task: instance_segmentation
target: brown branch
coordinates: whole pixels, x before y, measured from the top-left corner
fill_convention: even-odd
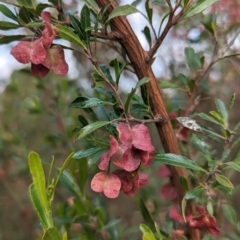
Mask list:
[[[167,1],[168,4],[170,9],[170,12],[167,24],[164,29],[162,33],[159,38],[158,38],[153,46],[148,52],[146,60],[149,63],[151,63],[151,61],[154,55],[162,43],[169,31],[173,26],[177,24],[178,21],[181,17],[183,13],[183,10],[181,10],[175,17],[174,15],[180,4],[180,1],[173,9],[171,3]]]
[[[163,145],[165,152],[169,153],[180,154],[180,150],[178,144],[178,142],[171,124],[169,120],[167,111],[160,91],[158,85],[156,78],[150,66],[146,60],[146,54],[141,45],[137,37],[133,31],[129,23],[125,17],[115,17],[110,22],[111,30],[115,35],[118,39],[118,41],[122,46],[125,50],[136,73],[138,79],[142,79],[144,77],[149,77],[151,80],[146,84],[149,96],[150,96],[150,105],[153,113],[155,117],[160,117],[167,122],[164,124],[156,123],[157,129]],[[184,168],[169,166],[172,176],[172,181],[178,192],[178,202],[180,203],[183,198],[185,194],[185,190],[182,185],[180,180],[182,176],[188,180],[188,174]],[[200,239],[200,235],[198,230],[194,229],[190,231],[192,240],[196,240]],[[109,2],[108,0],[96,0],[99,7],[103,9]],[[109,7],[107,11],[108,14],[116,7],[118,6],[116,2],[112,0],[112,4]],[[191,203],[187,208],[188,209],[187,214],[194,214],[194,207]],[[167,30],[163,33],[166,35],[170,28]]]

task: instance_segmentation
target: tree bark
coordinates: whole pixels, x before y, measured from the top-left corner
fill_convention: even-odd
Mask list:
[[[158,123],[156,124],[158,132],[162,142],[165,152],[168,153],[180,154],[180,151],[177,139],[170,121],[168,115],[157,81],[155,76],[152,70],[151,65],[148,58],[148,52],[144,51],[137,37],[133,31],[129,23],[125,17],[117,17],[110,20],[111,32],[115,37],[119,43],[125,50],[139,80],[145,77],[149,77],[150,81],[146,84],[149,96],[150,106],[155,117],[160,117],[165,120],[165,124]],[[178,167],[168,166],[171,172],[172,176],[172,181],[178,192],[178,201],[180,204],[185,194],[185,190],[182,185],[180,181],[181,177],[188,179],[188,175],[187,171],[183,168]],[[200,239],[199,231],[194,229],[190,231],[192,240],[196,240]],[[109,2],[108,0],[95,0],[102,10]],[[107,11],[108,15],[118,4],[113,0]],[[194,206],[190,203],[187,208],[187,214],[194,214]]]

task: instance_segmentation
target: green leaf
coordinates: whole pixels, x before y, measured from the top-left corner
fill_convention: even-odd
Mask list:
[[[146,77],[143,78],[137,83],[135,88],[132,88],[131,92],[128,95],[125,105],[125,112],[128,113],[129,113],[131,104],[131,102],[133,98],[138,87],[139,87],[145,84],[150,81],[150,78]]]
[[[14,41],[17,41],[28,36],[24,35],[10,35],[8,36],[0,36],[0,44],[7,44]]]
[[[150,233],[146,232],[145,234],[144,232],[142,239],[145,240],[156,240],[156,239],[153,233]]]
[[[29,155],[28,160],[29,166],[33,181],[34,185],[36,189],[37,194],[42,205],[46,212],[47,212],[51,209],[47,200],[46,189],[46,183],[44,171],[43,169],[41,160],[38,154],[34,152],[31,152]]]
[[[228,116],[229,116],[232,109],[234,105],[236,97],[236,93],[233,93],[231,97],[230,105],[228,111]]]
[[[44,234],[42,240],[62,240],[62,237],[58,230],[54,227],[50,227],[52,228],[48,228],[46,232]]]
[[[186,46],[185,50],[184,50],[187,63],[187,64],[190,69],[190,70],[195,71],[201,68],[201,61],[199,55],[195,52],[193,48],[187,47]]]
[[[78,45],[84,48],[85,49],[86,49],[86,45],[84,43],[75,33],[68,28],[64,26],[60,25],[56,25],[57,29],[58,27],[59,32],[59,36],[64,39],[68,41]]]
[[[75,108],[88,108],[95,107],[103,105],[114,105],[115,103],[108,102],[106,101],[102,101],[101,99],[95,98],[78,97],[77,97],[70,105],[70,107]]]
[[[211,155],[209,151],[208,147],[204,141],[203,141],[194,134],[193,133],[192,140],[192,141],[194,145],[197,149],[201,151],[201,152],[208,161],[211,161]]]
[[[184,20],[193,16],[203,11],[207,8],[219,0],[199,0],[185,12],[182,18],[182,20]]]
[[[33,0],[17,0],[17,1],[20,5],[25,7],[28,8],[33,8],[32,1]]]
[[[208,201],[207,204],[207,210],[210,215],[213,215],[213,203],[210,201]]]
[[[216,118],[218,122],[224,124],[224,121],[223,118],[219,115],[220,114],[215,111],[210,111],[209,113]]]
[[[194,170],[206,172],[207,174],[207,171],[202,168],[194,163],[194,162],[187,158],[183,156],[178,155],[169,153],[165,154],[157,154],[154,158],[155,160],[165,164],[181,167]]]
[[[82,26],[82,24],[75,16],[71,15],[69,15],[70,22],[77,34],[79,38],[80,39],[85,43],[87,43],[86,35],[85,31]]]
[[[161,89],[180,89],[181,87],[175,83],[173,83],[169,81],[165,80],[158,81],[159,84]]]
[[[8,30],[20,28],[23,26],[19,25],[18,25],[14,23],[4,21],[0,21],[0,30]]]
[[[215,103],[218,111],[221,117],[223,118],[225,124],[226,123],[228,122],[228,111],[227,111],[224,103],[219,99],[215,99]]]
[[[87,46],[89,43],[90,35],[90,31],[86,31],[91,27],[90,15],[90,11],[87,5],[84,5],[81,12],[81,25],[84,31],[85,35],[85,39]]]
[[[231,151],[230,149],[225,149],[222,154],[221,160],[224,161],[226,160],[229,155]]]
[[[135,88],[137,89],[139,87],[149,82],[150,80],[150,78],[146,77],[143,78],[139,81],[138,82]]]
[[[230,180],[221,174],[215,174],[216,181],[223,186],[229,188],[233,189],[234,187]]]
[[[233,169],[237,171],[240,172],[240,162],[228,162],[223,164],[228,166],[225,168],[230,169],[228,168]]]
[[[216,119],[204,113],[199,113],[198,116],[205,120],[206,120],[213,123],[217,124],[221,126],[223,126],[222,122],[217,121]]]
[[[114,9],[110,14],[108,17],[107,22],[108,22],[112,19],[116,17],[129,15],[130,14],[137,13],[138,11],[134,6],[130,5],[125,5],[123,6],[119,6]]]
[[[96,0],[84,0],[84,3],[85,1],[88,5],[89,6],[93,9],[96,13],[99,12],[99,8],[96,2],[94,1]]]
[[[38,15],[41,15],[41,12],[46,8],[53,8],[53,6],[49,4],[41,3],[39,3],[36,7],[36,9],[35,10]]]
[[[49,0],[47,1],[51,3],[55,6],[58,6],[59,4],[59,0]]]
[[[63,239],[61,240],[68,240],[67,232],[64,232],[63,237]]]
[[[148,26],[145,26],[143,30],[142,31],[148,43],[149,47],[150,49],[152,44],[151,34],[150,30]]]
[[[78,185],[73,177],[69,172],[65,170],[65,172],[64,170],[60,177],[60,181],[72,194],[80,199],[81,199],[82,196],[81,193],[80,189]]]
[[[109,67],[103,64],[101,65],[100,66],[100,67],[104,74],[107,79],[113,84],[114,84],[114,82],[110,72]]]
[[[30,13],[29,12],[26,7],[21,7],[19,11],[18,18],[19,18],[19,22],[23,24],[23,25],[26,24],[30,23],[31,21]]]
[[[98,92],[107,97],[107,98],[112,100],[113,95],[114,96],[113,94],[114,93],[109,90],[105,88],[101,87],[95,87],[94,90]]]
[[[81,191],[84,196],[85,194],[85,189],[88,176],[88,162],[86,158],[83,159],[82,158],[80,162],[79,160],[79,168],[78,166],[79,172],[79,186]]]
[[[144,203],[143,199],[140,198],[139,204],[140,208],[140,210],[144,219],[151,230],[151,231],[155,231],[155,227],[154,222],[149,212]]]
[[[76,140],[78,140],[82,138],[83,138],[91,133],[96,130],[102,127],[111,123],[110,121],[96,121],[98,122],[94,122],[84,127],[79,131],[77,135]]]
[[[193,189],[188,191],[185,196],[186,200],[195,199],[197,199],[204,191],[205,190],[201,187],[197,187]]]
[[[151,233],[152,232],[148,226],[144,224],[140,224],[140,228],[139,226],[141,232],[144,233],[149,232],[147,233]]]
[[[117,219],[110,220],[102,229],[104,230],[109,229],[115,229],[115,227],[118,223],[122,221],[122,219],[121,218],[117,218]]]
[[[149,7],[149,0],[147,0],[145,4],[145,8],[147,13],[148,19],[148,20],[150,23],[151,25],[152,23],[153,9]]]
[[[185,214],[187,203],[187,201],[185,197],[182,199],[181,205],[182,215],[185,222],[186,222],[186,218]]]
[[[9,10],[9,8],[2,4],[0,4],[0,12],[2,12],[2,14],[11,19],[15,21],[18,21],[16,16]]]
[[[84,149],[77,152],[73,154],[73,158],[79,160],[77,159],[81,159],[87,157],[88,157],[98,152],[103,150],[104,149],[97,147],[93,147],[95,148]]]
[[[226,204],[223,204],[222,207],[223,213],[225,217],[227,220],[228,221],[235,226],[237,222],[237,217],[235,209],[230,205]]]
[[[31,184],[29,188],[29,193],[31,201],[36,211],[42,225],[43,229],[48,229],[46,228],[50,227],[47,219],[48,219],[47,215],[46,214],[46,209],[43,207],[38,195],[34,184]]]

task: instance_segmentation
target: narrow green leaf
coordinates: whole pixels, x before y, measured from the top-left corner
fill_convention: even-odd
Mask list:
[[[107,22],[116,17],[129,15],[130,14],[137,13],[138,11],[134,6],[130,5],[126,5],[122,6],[119,6],[114,9],[109,16]]]
[[[115,229],[115,226],[123,220],[121,218],[117,218],[117,219],[110,220],[102,229],[106,230],[107,229]]]
[[[227,111],[224,103],[219,99],[215,99],[215,103],[218,111],[221,117],[223,118],[225,124],[226,123],[228,122],[228,111]]]
[[[235,226],[237,222],[237,217],[235,209],[230,205],[226,204],[222,204],[222,208],[223,212],[224,215],[227,220],[228,221]]]
[[[207,204],[207,210],[210,215],[213,215],[213,203],[210,201],[208,201]]]
[[[20,5],[25,7],[28,8],[33,8],[32,0],[17,0],[17,1]]]
[[[152,232],[148,226],[144,224],[140,224],[140,226],[139,227],[141,232],[144,233],[146,232],[151,233]]]
[[[114,105],[115,103],[104,101],[100,100],[102,99],[94,98],[78,97],[70,104],[70,107],[75,108],[88,108],[95,107],[103,105]]]
[[[211,161],[211,155],[209,151],[208,147],[204,141],[203,141],[198,137],[194,134],[193,133],[192,140],[192,141],[194,145],[197,149],[201,151],[201,152],[208,161]]]
[[[106,121],[96,121],[98,122],[94,122],[82,128],[78,133],[76,137],[76,140],[78,140],[82,138],[83,138],[91,133],[96,130],[111,123],[112,122]]]
[[[200,171],[207,172],[207,171],[202,168],[194,163],[194,162],[187,158],[186,157],[174,154],[169,153],[167,154],[157,154],[154,158],[155,160],[160,162],[166,164],[170,165],[175,166],[183,167],[188,169]]]
[[[70,22],[77,34],[79,38],[80,39],[85,43],[87,43],[86,34],[85,29],[83,29],[82,24],[75,16],[71,15],[69,15]]]
[[[145,4],[145,9],[147,13],[148,19],[148,20],[150,23],[151,25],[152,23],[153,9],[149,7],[149,0],[147,0]]]
[[[98,152],[97,152],[89,157],[89,161],[88,162],[89,166],[91,166],[95,164],[100,158],[102,155],[102,154],[106,152],[106,150],[102,150]]]
[[[61,176],[61,175],[63,172],[67,167],[67,166],[69,163],[73,158],[74,152],[71,152],[73,153],[69,153],[71,154],[67,157],[58,173],[57,179],[55,183],[55,187],[56,186]]]
[[[31,20],[30,14],[27,8],[25,7],[21,7],[19,11],[18,18],[20,23],[24,24],[22,25],[27,24],[31,22]]]
[[[165,80],[160,80],[162,81],[158,81],[158,85],[159,84],[161,89],[181,89],[181,87],[175,83],[173,83],[169,81]]]
[[[85,189],[87,181],[88,175],[88,162],[86,158],[80,160],[78,164],[79,164],[79,168],[78,166],[79,172],[79,186],[82,194],[85,195]]]
[[[233,169],[237,171],[240,172],[240,162],[228,162],[223,164],[228,166],[225,168],[230,169],[228,168]]]
[[[88,157],[98,152],[103,150],[104,149],[97,147],[93,147],[95,148],[84,149],[77,152],[73,154],[73,158],[79,160],[77,159],[81,159],[87,157]]]
[[[221,160],[224,161],[226,160],[229,155],[231,151],[230,149],[225,149],[222,154]]]
[[[201,68],[201,61],[199,55],[195,52],[193,48],[187,47],[186,46],[185,50],[184,50],[187,63],[187,64],[190,69],[190,70],[195,71]]]
[[[190,7],[184,14],[182,18],[182,20],[184,20],[193,16],[203,11],[207,8],[219,0],[198,0],[195,4]]]
[[[84,3],[85,1],[88,5],[89,6],[93,9],[96,13],[100,11],[98,6],[96,2],[94,1],[96,0],[84,0]]]
[[[67,232],[64,232],[63,237],[63,239],[61,240],[68,240]]]
[[[131,92],[129,93],[124,107],[125,108],[125,112],[128,114],[129,113],[132,99],[136,91],[136,88],[132,88]]]
[[[113,95],[114,96],[112,91],[109,90],[105,88],[101,87],[95,87],[94,90],[100,93],[109,99],[113,100],[112,99]]]
[[[81,24],[84,31],[87,45],[89,44],[90,35],[90,31],[86,31],[91,27],[90,15],[90,11],[87,5],[84,5],[81,11]]]
[[[221,174],[215,174],[216,181],[223,186],[229,188],[233,189],[234,187],[230,180]]]
[[[10,35],[8,36],[0,36],[0,44],[7,44],[14,41],[17,41],[28,36],[24,35]]]
[[[142,212],[142,215],[148,226],[151,230],[152,231],[156,230],[155,229],[154,221],[153,220],[149,212],[144,203],[143,199],[140,199],[139,203],[141,214]]]
[[[35,10],[38,15],[41,15],[41,12],[46,8],[53,8],[53,5],[43,3],[39,3],[36,7]]]
[[[145,232],[143,235],[142,239],[145,240],[156,240],[156,239],[153,233],[151,233]]]
[[[100,66],[100,67],[107,79],[113,84],[114,84],[114,82],[110,72],[109,67],[103,64],[101,65]]]
[[[20,28],[23,26],[13,23],[4,21],[0,21],[0,30],[8,30]]]
[[[148,43],[149,47],[150,49],[152,44],[151,34],[150,30],[148,26],[145,26],[143,30],[142,31]]]
[[[214,111],[210,111],[209,113],[216,118],[218,122],[224,124],[224,120],[223,119],[219,114],[218,112]]]
[[[72,194],[80,199],[81,199],[81,193],[80,189],[78,185],[73,177],[68,171],[64,170],[60,177],[60,181]]]
[[[49,226],[47,218],[45,209],[42,205],[38,195],[34,184],[31,184],[29,188],[29,193],[31,201],[36,211],[42,225],[43,229],[47,229],[47,228],[51,226]]]
[[[220,122],[214,118],[204,113],[199,113],[198,116],[205,120],[206,120],[213,123],[217,124],[221,126],[224,126],[222,122]]]
[[[46,232],[44,234],[42,240],[62,240],[62,237],[58,230],[54,227],[50,227],[52,228],[48,228]]]
[[[2,14],[3,14],[7,17],[15,21],[18,21],[16,16],[13,14],[11,10],[9,10],[9,8],[2,4],[0,4],[0,12],[2,12]]]
[[[84,48],[85,50],[86,48],[86,46],[82,40],[72,31],[68,28],[64,26],[60,25],[56,25],[57,29],[58,27],[59,32],[59,36],[64,39],[68,41],[78,45]]]
[[[187,203],[187,201],[185,197],[182,199],[181,205],[182,215],[185,222],[186,222],[186,218],[185,214]]]
[[[137,83],[136,88],[135,86],[136,89],[141,86],[149,82],[150,80],[150,78],[146,77],[143,78],[139,81]]]
[[[194,199],[199,197],[204,191],[205,190],[201,187],[197,187],[193,189],[188,191],[185,196],[186,200]]]
[[[230,105],[228,111],[228,116],[229,116],[232,109],[234,105],[236,97],[236,93],[233,93],[231,97]]]
[[[50,210],[49,205],[47,200],[46,189],[46,183],[44,171],[43,169],[41,160],[38,154],[34,152],[32,152],[29,154],[28,161],[30,170],[35,188],[36,188],[36,191],[42,205],[46,212],[47,212]]]

